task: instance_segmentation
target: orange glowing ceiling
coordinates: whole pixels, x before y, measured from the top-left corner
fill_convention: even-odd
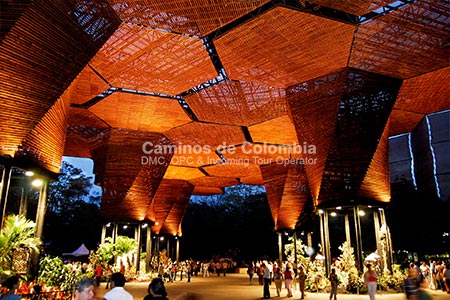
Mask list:
[[[159,222],[154,231],[181,235],[180,224],[190,194],[203,195],[222,193],[224,187],[240,183],[270,186],[270,205],[276,228],[292,228],[309,198],[317,205],[350,195],[343,191],[344,181],[351,177],[352,196],[369,197],[381,202],[387,201],[389,194],[386,148],[386,139],[391,135],[410,132],[426,114],[450,108],[450,78],[449,41],[450,5],[447,1],[332,0],[288,1],[253,0],[249,1],[199,0],[77,2],[51,0],[43,2],[9,1],[1,11],[0,88],[0,155],[33,160],[50,171],[59,170],[62,155],[90,157],[95,161],[97,176],[105,191],[102,211],[107,218]],[[295,153],[291,147],[295,144],[315,147],[314,153]],[[299,161],[304,163],[300,171],[291,165]],[[157,153],[158,146],[166,146],[169,152]],[[369,134],[361,134],[360,128],[366,128]],[[308,187],[298,193],[299,184]]]

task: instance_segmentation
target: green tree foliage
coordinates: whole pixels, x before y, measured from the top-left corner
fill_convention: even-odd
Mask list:
[[[99,204],[99,199],[95,197],[89,197],[89,193],[92,186],[91,179],[84,174],[81,169],[75,167],[64,161],[61,170],[61,174],[58,178],[58,180],[50,184],[48,199],[48,210],[61,215],[67,218],[67,222],[70,222],[75,216],[70,208],[75,205],[81,201],[88,203]]]
[[[77,280],[83,277],[91,277],[94,275],[93,272],[84,274],[81,273],[80,268],[74,270],[70,264],[64,264],[61,258],[55,257],[45,256],[40,262],[39,270],[38,275],[38,284],[42,285],[47,287],[54,288],[64,291],[71,291],[75,284]]]
[[[116,255],[115,246],[111,237],[107,237],[104,243],[100,245],[99,246],[95,252],[90,255],[90,261],[95,265],[98,263],[102,264],[105,268],[108,264],[112,264]]]
[[[98,195],[91,195],[90,191],[92,187],[91,179],[84,174],[80,169],[74,167],[67,162],[63,162],[61,173],[57,181],[53,182],[49,185],[48,206],[45,220],[44,235],[44,240],[46,244],[46,250],[55,254],[59,254],[62,252],[70,252],[84,242],[89,249],[95,248],[99,242],[101,233],[101,223],[99,210],[99,206],[101,197]]]
[[[286,255],[288,262],[289,260],[292,264],[296,262],[295,257],[295,253],[296,251],[297,259],[297,264],[301,264],[302,265],[307,269],[309,264],[310,259],[309,258],[305,256],[305,254],[307,250],[307,246],[303,244],[302,240],[300,239],[296,239],[296,245],[295,245],[293,237],[288,237],[288,241],[289,242],[284,245],[284,251]]]
[[[99,246],[95,252],[95,253],[90,256],[90,260],[94,265],[98,263],[102,264],[104,267],[115,262],[116,258],[122,255],[125,255],[131,252],[136,252],[137,247],[137,243],[134,239],[124,236],[117,236],[115,244],[111,237],[106,238],[104,243]]]
[[[39,247],[41,244],[41,240],[34,237],[35,227],[35,223],[19,215],[10,215],[6,217],[4,225],[0,232],[0,274],[11,274],[12,270],[12,258],[13,250],[17,248],[27,248],[36,252],[39,252]]]
[[[355,266],[355,261],[354,250],[349,243],[348,244],[346,240],[338,249],[341,251],[341,255],[339,257],[339,266],[337,274],[340,282],[343,287],[350,291],[355,291],[359,286],[360,288],[362,284],[359,277],[357,268]]]
[[[214,256],[231,257],[237,260],[252,260],[266,257],[275,258],[277,254],[277,241],[272,218],[264,190],[258,187],[241,185],[228,188],[224,194],[214,195],[206,197],[193,197],[188,207],[182,223],[183,236],[182,237],[181,258],[188,258],[209,259]],[[185,243],[182,241],[190,241]]]

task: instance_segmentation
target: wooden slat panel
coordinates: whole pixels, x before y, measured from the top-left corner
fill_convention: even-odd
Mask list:
[[[122,20],[128,23],[147,26],[154,28],[160,28],[169,31],[179,32],[190,35],[199,36],[203,36],[223,26],[237,18],[254,9],[269,0],[252,0],[240,1],[218,0],[213,1],[205,0],[198,0],[194,1],[186,0],[167,0],[161,1],[157,0],[135,1],[129,1],[125,4],[119,0],[108,0]]]
[[[376,200],[382,202],[389,202],[391,198],[390,191],[391,193],[390,185],[389,162],[389,142],[388,140],[389,126],[386,126],[380,139],[376,150],[374,154],[360,189],[358,196],[364,198]]]
[[[111,127],[88,110],[76,108],[70,108],[66,133],[66,139],[64,151],[64,155],[71,156],[91,158],[91,150],[96,147],[97,144],[102,144],[109,138],[109,134],[106,133]]]
[[[215,151],[207,151],[207,150],[199,152],[195,150],[187,150],[180,144],[172,158],[171,163],[172,166],[187,167],[199,167],[218,163],[222,163],[222,160]]]
[[[71,96],[71,103],[76,104],[83,104],[88,101],[100,94],[104,92],[111,87],[88,66],[86,66],[72,83],[69,87],[69,89],[73,89],[74,91]]]
[[[395,0],[337,0],[339,1],[333,0],[313,0],[309,2],[318,4],[352,14],[361,16],[384,6],[391,3],[395,2]]]
[[[50,109],[76,76],[84,67],[118,25],[118,20],[111,8],[97,3],[77,1],[73,0],[67,1],[50,0],[46,1],[38,0],[30,3],[2,41],[0,48],[0,64],[2,68],[0,75],[0,81],[2,85],[0,91],[0,109],[3,113],[0,117],[0,139],[2,143],[0,154],[9,154],[5,149],[17,149],[26,135],[30,133]]]
[[[278,213],[278,221],[276,224],[276,230],[288,229],[293,230],[295,227],[301,214],[304,210],[305,205],[310,195],[304,164],[292,162],[286,165],[288,171],[283,193],[282,199]]]
[[[313,164],[307,164],[306,169],[311,191],[314,200],[316,205],[318,199],[325,165],[335,129],[337,118],[338,106],[344,92],[344,73],[339,73],[318,78],[296,86],[291,87],[287,96],[291,114],[297,133],[300,144],[306,143],[315,146],[317,151],[314,157],[317,161]]]
[[[253,142],[262,142],[274,144],[283,144],[293,146],[298,145],[298,141],[296,132],[293,123],[288,115],[286,115],[249,127],[249,131],[251,135]]]
[[[251,176],[256,176],[260,174],[258,165],[248,164],[250,165],[242,164],[230,164],[226,163],[224,164],[220,164],[212,166],[208,166],[203,168],[210,176],[223,177],[239,178]]]
[[[142,151],[142,144],[149,141],[155,144],[169,144],[169,140],[160,134],[145,132],[120,129],[112,129],[106,151],[102,151],[103,155],[106,159],[103,181],[103,189],[101,209],[102,216],[118,220],[141,220],[145,215],[146,207],[149,203],[157,189],[169,164],[171,158],[171,154],[144,154]],[[142,163],[142,156],[153,158],[157,160],[147,163]],[[141,194],[146,193],[148,197],[137,197],[132,193],[137,191],[139,189]],[[139,210],[133,208],[139,206]],[[95,164],[97,159],[94,155]],[[132,190],[135,186],[136,190]]]
[[[194,188],[194,186],[184,180],[172,180],[164,179],[159,186],[158,190],[153,199],[151,207],[154,212],[157,225],[152,226],[152,231],[156,234],[163,233],[173,235],[181,235],[181,222],[189,202],[190,196]]]
[[[43,164],[44,167],[54,173],[58,173],[61,167],[62,157],[64,150],[64,145],[66,136],[67,118],[68,117],[69,101],[68,97],[62,96],[44,116],[36,126],[27,135],[22,144],[23,146],[22,150],[17,153],[20,155],[32,156]]]
[[[177,126],[185,124],[191,121],[179,104],[176,100],[152,96],[134,94],[132,93],[115,92],[88,109],[114,128],[126,128],[136,130],[155,132],[163,132]]]
[[[448,40],[450,36],[448,29],[450,21],[450,2],[442,0],[425,0],[412,3],[400,9],[361,25],[359,25],[348,66],[397,78],[406,79],[445,67],[450,66]]]
[[[265,143],[248,143],[248,142],[241,145],[235,146],[220,150],[221,153],[226,160],[226,164],[233,165],[233,164],[246,166],[249,165],[262,165],[274,163],[279,163],[283,164],[284,160],[291,158],[293,149],[294,146],[276,145]]]
[[[14,25],[24,12],[29,5],[32,0],[24,0],[20,1],[1,1],[0,18],[0,41],[2,41],[5,36]]]
[[[197,186],[202,187],[217,187],[221,188],[231,186],[238,185],[239,183],[237,179],[235,178],[223,177],[203,176],[204,177],[199,177],[189,180],[189,182],[197,187]]]
[[[284,89],[250,82],[236,81],[231,81],[227,80],[216,85],[214,85],[187,96],[185,99],[199,120],[208,122],[248,126],[287,114],[287,107]]]
[[[412,131],[424,116],[428,114],[445,110],[450,109],[450,83],[450,66],[436,71],[412,78],[403,81],[391,116],[390,133],[391,136]]]
[[[261,166],[261,171],[266,189],[266,193],[269,200],[269,204],[274,221],[276,230],[292,230],[294,229],[307,201],[310,196],[304,165],[293,163],[288,163],[284,165],[280,164],[273,164]]]
[[[140,26],[123,23],[92,60],[89,64],[106,79],[113,86],[162,94],[176,95],[204,82],[217,77],[217,73],[201,40],[196,38],[155,30]]]
[[[191,180],[189,179],[200,177],[205,175],[197,168],[187,167],[182,167],[170,165],[166,171],[164,175],[164,179],[178,179]]]
[[[319,196],[319,202],[325,205],[350,204],[358,194],[362,183],[376,150],[385,128],[400,86],[400,80],[350,69],[345,74],[345,92],[339,104],[339,108],[335,130],[328,153]]]
[[[215,151],[220,147],[224,145],[226,146],[231,145],[241,144],[245,141],[245,137],[240,127],[236,126],[231,126],[194,122],[192,122],[172,129],[164,133],[172,142],[174,144],[192,146],[194,153],[199,149],[205,149],[206,152],[210,153]],[[185,153],[190,150],[185,149]]]
[[[340,69],[346,66],[355,28],[351,25],[345,24],[293,10],[277,7],[229,32],[215,41],[216,48],[229,77],[236,80],[241,80],[281,87],[287,87]]]
[[[284,191],[284,187],[288,174],[288,168],[281,166],[283,165],[273,163],[259,167],[263,178],[270,209],[275,226],[278,224],[279,215],[279,211],[281,204]]]
[[[390,134],[391,136],[404,133],[411,132],[419,123],[425,116],[424,114],[420,113],[410,112],[406,110],[393,109],[390,118]]]
[[[240,180],[242,184],[253,185],[264,185],[264,181],[261,175],[255,175],[253,176],[249,176],[240,178]]]
[[[204,196],[216,194],[223,194],[224,192],[221,188],[213,187],[209,187],[197,186],[193,189],[195,190],[191,193],[194,195]]]

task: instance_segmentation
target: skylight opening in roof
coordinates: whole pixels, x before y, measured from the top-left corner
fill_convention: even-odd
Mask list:
[[[369,13],[364,15],[359,18],[359,23],[362,24],[366,23],[377,17],[387,14],[391,12],[399,9],[405,6],[413,3],[417,1],[418,0],[401,0],[388,4],[387,5],[374,10]]]

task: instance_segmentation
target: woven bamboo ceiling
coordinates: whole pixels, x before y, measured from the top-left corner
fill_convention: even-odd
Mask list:
[[[181,221],[191,195],[209,195],[223,192],[224,187],[240,184],[265,185],[276,230],[292,229],[304,221],[309,203],[316,207],[356,203],[389,203],[388,137],[411,131],[426,114],[450,108],[450,26],[450,3],[444,0],[413,1],[365,0],[288,0],[284,1],[254,0],[164,0],[117,1],[45,0],[11,1],[1,0],[0,91],[0,155],[31,161],[50,172],[58,172],[63,155],[93,158],[98,182],[103,186],[102,215],[114,221],[152,221],[154,233],[181,234]]]

